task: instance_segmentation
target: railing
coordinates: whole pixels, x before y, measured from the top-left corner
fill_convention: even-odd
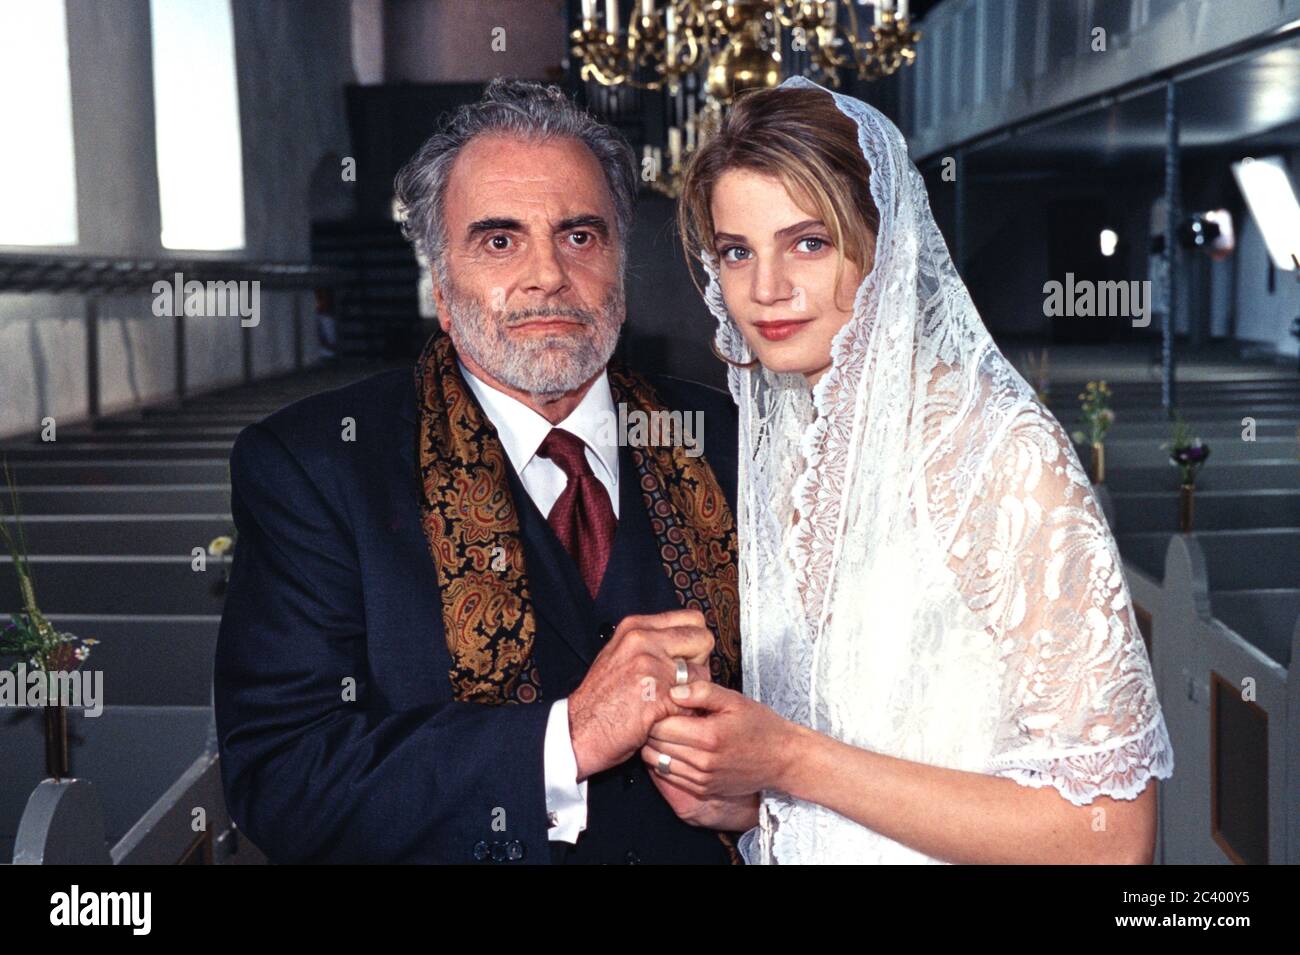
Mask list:
[[[184,282],[256,282],[270,289],[307,289],[340,287],[355,280],[350,270],[290,262],[168,258],[138,259],[91,256],[8,254],[0,254],[0,292],[80,293],[86,295],[86,416],[92,423],[100,417],[99,318],[99,296],[111,294],[151,294],[156,282],[172,283],[179,274]],[[185,315],[174,313],[175,369],[175,398],[179,401],[187,397]],[[301,370],[305,364],[301,304],[296,296],[293,305],[295,370]],[[241,342],[243,380],[248,383],[254,380],[251,335],[242,335]]]
[[[0,291],[35,292],[80,292],[90,294],[145,292],[157,281],[171,281],[178,272],[188,281],[258,281],[271,288],[309,288],[338,286],[350,280],[347,270],[320,267],[304,263],[207,259],[142,259],[12,254],[0,254]]]

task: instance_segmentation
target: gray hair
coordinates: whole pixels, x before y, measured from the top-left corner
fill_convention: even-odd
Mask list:
[[[635,156],[625,139],[615,130],[603,124],[577,106],[559,87],[499,78],[491,81],[480,101],[461,107],[441,123],[438,129],[400,171],[395,180],[395,192],[401,207],[401,226],[404,236],[427,258],[440,285],[445,285],[447,235],[444,213],[444,192],[456,157],[474,137],[493,132],[540,140],[563,136],[578,140],[589,148],[601,166],[613,201],[620,246],[620,262],[624,259],[638,185]]]

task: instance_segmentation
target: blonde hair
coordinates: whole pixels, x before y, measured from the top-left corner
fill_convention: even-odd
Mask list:
[[[832,97],[821,90],[802,88],[770,88],[743,93],[701,147],[695,152],[685,171],[677,212],[678,232],[688,261],[716,248],[711,208],[712,193],[723,173],[733,169],[746,169],[779,179],[797,204],[809,203],[826,227],[837,253],[836,288],[838,292],[846,258],[864,275],[871,269],[880,216],[869,191],[870,167],[859,146],[857,125],[836,106]]]

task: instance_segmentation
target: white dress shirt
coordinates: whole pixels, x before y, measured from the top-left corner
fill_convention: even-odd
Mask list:
[[[603,373],[569,415],[555,426],[527,405],[479,380],[461,363],[460,370],[479,403],[495,427],[507,457],[539,511],[546,517],[567,485],[567,476],[552,460],[535,454],[553,426],[565,429],[583,440],[588,463],[607,491],[616,519],[619,511],[618,475],[618,448],[610,422],[617,420],[607,376]],[[550,825],[549,840],[574,843],[587,824],[587,781],[578,783],[576,762],[569,731],[567,698],[554,701],[548,715],[544,746],[545,796]]]

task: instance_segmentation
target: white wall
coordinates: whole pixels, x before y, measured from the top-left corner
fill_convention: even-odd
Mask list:
[[[350,0],[314,0],[310,3],[233,0],[233,13],[240,100],[247,248],[211,258],[306,261],[310,251],[309,188],[313,171],[324,154],[349,155],[343,85],[353,81]],[[3,248],[8,252],[155,258],[167,256],[160,243],[148,0],[66,0],[81,243],[56,249]],[[45,415],[54,415],[60,424],[81,418],[87,411],[85,303],[80,296],[0,293],[0,437],[35,431]],[[175,389],[173,320],[152,316],[148,289],[136,296],[110,296],[100,302],[99,343],[101,410],[108,413],[169,397]],[[187,318],[187,387],[191,393],[240,381],[242,376],[241,333],[252,338],[254,371],[258,376],[290,370],[294,363],[291,293],[262,291],[260,326],[242,331],[237,318]],[[307,356],[315,355],[310,292],[304,292],[301,312]],[[203,136],[202,116],[176,135]]]

